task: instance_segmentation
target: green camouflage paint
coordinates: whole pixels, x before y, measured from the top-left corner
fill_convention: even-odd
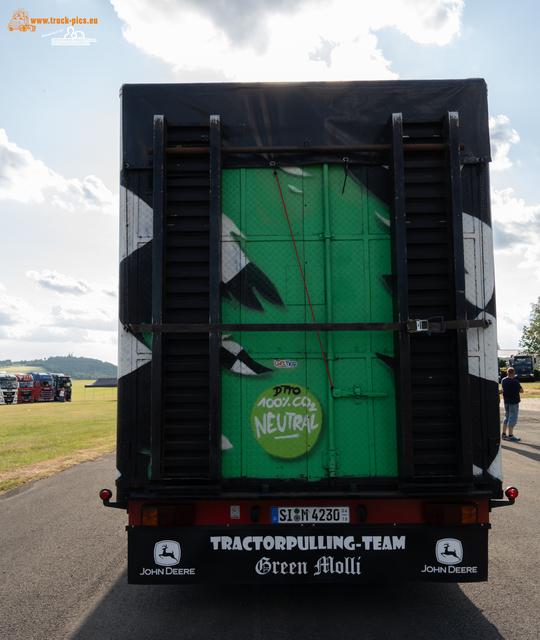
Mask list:
[[[329,382],[316,332],[236,332],[227,338],[240,345],[250,358],[269,370],[257,375],[222,371],[222,432],[232,445],[222,452],[223,477],[272,478],[317,480],[328,477],[326,461]],[[260,272],[277,288],[278,299],[265,282],[251,288],[260,303],[258,309],[248,301],[251,282],[247,276],[240,285],[247,298],[222,297],[222,322],[227,323],[308,323],[313,322],[274,172],[271,168],[223,170],[222,209],[231,245],[224,254],[236,264],[223,269],[228,278],[250,260],[253,279]],[[395,379],[387,360],[394,356],[394,335],[390,332],[334,332],[333,339],[332,377],[335,389],[344,393],[331,402],[334,411],[335,447],[339,451],[337,477],[394,477],[398,474]],[[391,249],[388,207],[369,190],[370,181],[379,180],[386,170],[366,166],[358,170],[359,180],[350,173],[343,193],[344,165],[329,165],[329,193],[331,248],[332,322],[393,322],[392,293],[388,284],[391,279]],[[326,321],[323,176],[323,165],[311,165],[298,170],[277,170],[317,323]],[[289,386],[302,389],[301,393],[316,403],[319,426],[309,433],[306,423],[300,438],[283,438],[278,449],[261,432],[264,419],[257,403],[272,396],[274,388]],[[328,359],[327,333],[322,332],[321,339]],[[363,394],[387,394],[376,397],[354,394],[355,388]],[[255,416],[260,422],[258,438]],[[282,413],[279,425],[285,425]]]

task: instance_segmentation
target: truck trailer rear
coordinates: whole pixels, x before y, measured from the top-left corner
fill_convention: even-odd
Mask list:
[[[488,168],[490,157],[486,84],[473,80],[261,84],[124,85],[122,91],[120,325],[116,502],[110,490],[100,492],[105,505],[128,509],[128,582],[154,584],[214,582],[275,583],[487,580],[490,509],[513,503],[518,491],[511,489],[503,501],[501,462],[494,278]]]

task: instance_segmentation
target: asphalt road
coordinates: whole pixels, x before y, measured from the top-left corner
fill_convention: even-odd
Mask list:
[[[114,484],[114,454],[83,464],[0,497],[0,542],[2,552],[0,590],[0,638],[8,640],[154,640],[213,638],[226,640],[337,639],[415,639],[537,639],[540,627],[540,558],[538,536],[540,528],[539,469],[540,455],[540,410],[530,411],[523,402],[517,433],[523,439],[521,444],[503,443],[505,485],[513,484],[521,490],[515,506],[493,510],[490,537],[490,577],[487,583],[455,585],[414,583],[348,587],[339,585],[277,586],[127,586],[126,581],[125,511],[103,508],[97,496],[100,489]]]

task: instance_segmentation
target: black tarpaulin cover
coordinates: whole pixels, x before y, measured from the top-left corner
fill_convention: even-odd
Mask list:
[[[89,385],[85,385],[86,388],[91,387],[117,387],[117,378],[99,378],[91,384]]]
[[[147,84],[131,84],[122,86],[122,129],[123,167],[148,168],[152,166],[152,157],[147,150],[152,147],[153,115],[164,115],[170,123],[185,124],[208,122],[211,115],[219,115],[222,121],[222,147],[316,147],[390,144],[390,121],[392,113],[401,113],[404,120],[424,122],[443,118],[448,111],[458,112],[460,125],[461,163],[487,162],[491,159],[488,125],[487,88],[484,79],[461,80],[425,80],[346,82],[264,83]],[[224,167],[255,166],[269,166],[270,162],[298,165],[337,160],[335,153],[303,153],[293,154],[228,154],[223,157]],[[351,162],[385,163],[385,153],[346,153]]]

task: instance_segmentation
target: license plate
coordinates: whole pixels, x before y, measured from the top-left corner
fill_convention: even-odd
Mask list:
[[[276,524],[319,523],[349,523],[349,507],[271,507],[271,522]]]

